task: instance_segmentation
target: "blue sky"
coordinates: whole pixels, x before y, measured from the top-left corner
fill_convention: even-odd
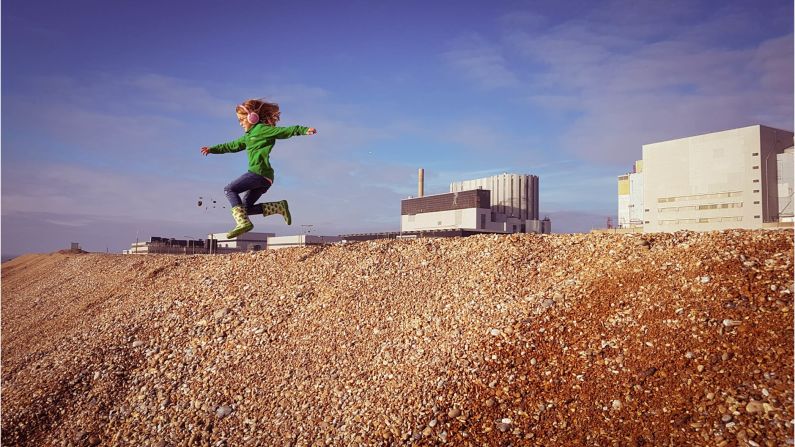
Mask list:
[[[255,230],[295,235],[307,224],[318,234],[399,230],[400,200],[416,193],[417,167],[426,168],[426,194],[446,192],[450,182],[507,172],[539,175],[541,214],[551,216],[554,232],[589,231],[617,213],[616,176],[629,171],[646,143],[756,124],[793,130],[793,14],[791,1],[674,1],[551,1],[323,2],[145,1],[3,2],[2,12],[2,253],[49,252],[79,241],[89,251],[120,251],[138,236],[198,237],[232,228],[222,187],[246,170],[245,154],[200,156],[199,147],[236,139],[241,133],[234,114],[235,105],[250,97],[265,97],[282,105],[282,125],[301,124],[318,128],[318,134],[278,142],[271,157],[277,180],[265,200],[289,199],[294,220],[292,228],[276,217],[254,219]],[[217,200],[218,208],[198,208],[198,197]]]

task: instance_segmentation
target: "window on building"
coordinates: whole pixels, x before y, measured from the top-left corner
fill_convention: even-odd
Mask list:
[[[752,169],[759,169],[759,166],[753,166]]]
[[[759,179],[754,179],[753,182],[755,183],[759,183]]]
[[[759,215],[755,215],[755,216],[753,217],[757,219],[761,217]]]
[[[754,193],[758,193],[761,191],[759,190],[753,190]]]
[[[486,215],[484,214],[480,214],[480,224],[479,228],[481,229],[485,229],[486,227]]]
[[[516,225],[512,225],[512,231],[514,234],[517,230],[517,226]]]
[[[755,204],[759,204],[761,202],[759,201],[754,201],[753,203]]]
[[[760,154],[757,152],[753,153],[752,152],[752,156],[757,156]]]

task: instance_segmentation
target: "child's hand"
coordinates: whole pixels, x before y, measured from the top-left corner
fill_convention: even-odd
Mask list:
[[[311,127],[307,129],[306,134],[307,135],[313,135],[317,133],[317,130],[315,128],[311,128]]]
[[[202,147],[201,150],[202,155],[207,156],[209,152],[209,148],[207,147]]]

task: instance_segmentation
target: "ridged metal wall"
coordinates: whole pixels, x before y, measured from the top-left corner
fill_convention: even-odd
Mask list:
[[[533,175],[511,174],[506,173],[489,177],[450,183],[450,192],[459,192],[477,189],[491,190],[491,207],[492,211],[526,220],[539,220],[539,188],[538,177]]]

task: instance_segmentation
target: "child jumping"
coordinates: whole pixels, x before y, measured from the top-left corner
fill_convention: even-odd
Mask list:
[[[237,226],[227,234],[227,238],[231,239],[251,230],[253,226],[248,216],[252,214],[262,214],[266,216],[273,214],[281,214],[288,225],[292,225],[287,200],[254,204],[273,184],[274,171],[270,163],[269,156],[277,139],[285,139],[298,135],[314,135],[317,129],[302,126],[274,127],[281,117],[278,104],[255,99],[250,99],[237,106],[236,112],[239,122],[245,133],[242,137],[231,142],[201,148],[201,153],[205,156],[210,153],[217,154],[238,152],[246,149],[248,156],[248,171],[225,187],[224,191],[232,207],[232,214]],[[242,200],[238,194],[245,192]]]

